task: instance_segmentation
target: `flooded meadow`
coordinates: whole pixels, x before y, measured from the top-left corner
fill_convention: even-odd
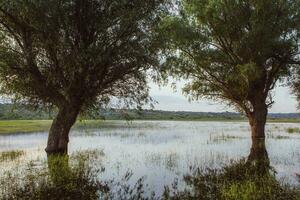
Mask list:
[[[251,140],[248,122],[222,122],[184,121],[135,121],[131,122],[121,121],[107,121],[101,128],[93,129],[75,129],[70,133],[69,154],[73,155],[79,152],[94,152],[98,157],[92,164],[101,170],[97,174],[97,178],[107,183],[112,190],[117,188],[115,183],[126,182],[130,187],[134,187],[141,179],[147,187],[144,195],[150,196],[153,191],[158,198],[164,194],[166,187],[172,187],[175,181],[178,188],[186,188],[185,175],[190,173],[195,169],[221,169],[225,166],[243,159],[247,159],[251,151]],[[299,176],[300,172],[300,135],[297,131],[300,125],[295,123],[268,123],[266,127],[267,138],[265,143],[268,160],[277,180],[284,184],[288,184],[296,187],[300,186]],[[28,134],[17,134],[0,136],[0,152],[14,152],[12,156],[8,155],[0,160],[0,174],[12,170],[26,170],[26,162],[38,167],[48,159],[44,150],[47,139],[47,131]]]

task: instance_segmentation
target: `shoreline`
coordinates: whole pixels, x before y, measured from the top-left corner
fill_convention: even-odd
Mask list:
[[[52,120],[0,120],[0,135],[23,134],[48,131],[51,125]],[[73,128],[78,129],[89,129],[94,128],[109,127],[113,128],[114,126],[118,126],[118,122],[127,122],[129,123],[137,121],[170,121],[203,122],[249,122],[245,119],[218,119],[220,118],[213,119],[209,119],[204,119],[139,119],[130,121],[122,120],[78,120]],[[300,119],[269,119],[266,123],[300,123]]]

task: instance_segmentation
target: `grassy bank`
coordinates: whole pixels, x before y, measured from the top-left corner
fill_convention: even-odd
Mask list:
[[[48,131],[51,125],[52,121],[53,120],[0,120],[0,135],[4,135],[20,133],[30,133],[37,132]],[[78,129],[98,128],[101,127],[115,127],[113,126],[119,127],[125,124],[122,124],[118,123],[118,120],[109,120],[105,121],[101,120],[82,120],[84,121],[79,121],[75,124],[73,128]],[[217,118],[213,119],[209,118],[211,119],[193,120],[170,120],[173,121],[213,121],[236,122],[246,122],[246,120],[237,120],[235,119],[233,120]],[[267,122],[274,123],[299,123],[300,119],[271,119]]]
[[[0,121],[0,134],[5,134],[24,133],[29,133],[34,132],[45,131],[49,130],[52,120],[2,120],[4,121]]]
[[[49,130],[52,122],[52,120],[1,120],[0,123],[0,135],[4,135],[20,133],[29,133],[47,131]],[[107,127],[107,125],[111,124],[109,122],[105,122],[100,120],[87,120],[85,121],[79,121],[75,124],[74,128],[95,128],[99,127],[105,123]]]

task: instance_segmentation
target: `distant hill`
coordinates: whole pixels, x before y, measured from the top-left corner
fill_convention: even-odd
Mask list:
[[[103,109],[85,116],[82,118],[91,119],[97,119],[118,120],[122,119],[135,120],[241,120],[246,118],[239,113],[229,112],[199,112],[177,111],[148,110],[138,110],[130,109],[132,110],[110,109]],[[33,119],[52,119],[55,115],[55,111],[35,110],[30,109],[26,107],[20,105],[4,104],[0,104],[0,120]],[[300,113],[270,113],[268,116],[269,119],[300,119]]]

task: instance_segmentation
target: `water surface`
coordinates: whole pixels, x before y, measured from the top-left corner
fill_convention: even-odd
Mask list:
[[[123,177],[129,170],[133,175],[129,182],[133,184],[141,177],[145,177],[145,183],[154,191],[159,194],[162,192],[164,185],[170,185],[176,179],[181,180],[183,175],[189,172],[191,167],[210,167],[219,168],[233,160],[237,160],[247,157],[250,151],[251,143],[248,123],[244,122],[208,122],[166,121],[137,121],[129,123],[122,121],[109,122],[113,126],[104,126],[104,128],[84,130],[71,130],[69,148],[70,153],[82,150],[91,150],[96,149],[103,150],[104,154],[98,164],[106,168],[101,177],[104,180],[108,180],[113,179],[117,181]],[[296,173],[300,173],[300,134],[287,134],[287,128],[300,127],[300,125],[293,123],[269,123],[266,128],[268,137],[266,143],[271,165],[277,171],[277,178],[292,184],[300,184],[297,180]],[[26,153],[21,161],[14,163],[19,165],[30,160],[45,159],[46,155],[44,151],[46,145],[47,135],[46,131],[41,133],[23,134],[18,134],[6,136],[0,136],[0,151],[17,150],[24,150]],[[13,166],[7,162],[4,166],[2,163],[1,169]]]

